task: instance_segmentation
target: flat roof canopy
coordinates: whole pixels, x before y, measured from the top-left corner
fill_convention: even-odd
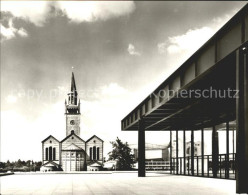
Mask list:
[[[248,40],[248,5],[246,5],[207,42],[180,67],[132,111],[121,121],[122,130],[138,130],[138,121],[143,118],[146,131],[180,130],[190,130],[199,129],[212,126],[226,121],[235,120],[236,108],[236,51],[246,45]]]

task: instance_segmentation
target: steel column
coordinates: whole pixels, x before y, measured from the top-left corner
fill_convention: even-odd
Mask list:
[[[215,126],[213,126],[212,137],[212,167],[213,177],[215,178],[217,177],[218,167],[218,132],[216,130]]]
[[[193,176],[194,174],[194,132],[195,131],[191,130],[191,172]]]
[[[170,174],[172,174],[172,132],[170,129]]]
[[[184,175],[186,175],[186,133],[184,129],[183,134],[183,155],[184,159],[183,163],[184,163],[183,167],[184,171]]]
[[[239,96],[236,100],[236,128],[237,126],[236,135],[236,191],[238,193],[248,193],[248,140],[248,84],[248,64],[247,66],[248,56],[247,47],[243,47],[242,49],[236,51],[236,87],[239,92]]]
[[[226,172],[225,178],[229,178],[229,121],[227,121],[226,126],[226,171],[225,174]]]
[[[201,132],[201,151],[202,165],[201,170],[202,168],[202,176],[204,176],[204,130],[202,127]]]
[[[141,177],[145,177],[146,173],[145,172],[145,134],[144,119],[141,118],[139,121],[138,138],[138,176]]]
[[[179,161],[178,158],[178,130],[176,130],[176,174],[178,174],[178,167],[179,169],[178,164],[179,164],[178,161]]]

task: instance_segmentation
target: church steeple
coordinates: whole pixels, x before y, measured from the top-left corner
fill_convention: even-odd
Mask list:
[[[77,135],[80,136],[80,100],[78,100],[78,94],[76,88],[76,84],[74,76],[74,74],[72,71],[71,82],[71,89],[69,93],[67,94],[68,96],[68,100],[66,101],[65,99],[65,106],[66,124],[66,136],[67,136],[73,132]]]
[[[76,88],[76,84],[74,76],[74,74],[72,71],[71,82],[71,91],[67,94],[68,96],[68,102],[67,100],[68,104],[67,102],[66,107],[67,112],[72,113],[80,113],[80,109],[78,99],[78,94]]]

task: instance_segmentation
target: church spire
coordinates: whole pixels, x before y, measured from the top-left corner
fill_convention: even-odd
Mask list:
[[[67,136],[71,134],[73,132],[77,135],[79,136],[80,134],[80,101],[78,98],[78,94],[76,88],[76,84],[74,74],[72,71],[71,82],[71,88],[68,94],[67,93],[68,97],[67,101],[65,101],[65,106],[66,124],[66,134]]]
[[[77,97],[78,94],[76,90],[76,85],[73,71],[72,73],[71,82],[71,90],[68,94],[68,105],[76,105],[78,104]]]
[[[71,92],[76,91],[76,85],[73,71],[72,73],[71,82]]]

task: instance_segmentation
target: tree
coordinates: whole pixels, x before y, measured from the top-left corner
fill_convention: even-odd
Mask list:
[[[22,163],[23,164],[21,160],[20,159],[14,163],[15,167],[19,167],[18,168],[22,167]]]
[[[127,142],[125,143],[123,143],[117,136],[116,141],[112,142],[110,142],[112,145],[113,150],[107,154],[109,154],[109,160],[116,160],[117,162],[116,169],[119,170],[131,170],[134,163],[134,156],[135,155],[131,154],[131,150]]]

